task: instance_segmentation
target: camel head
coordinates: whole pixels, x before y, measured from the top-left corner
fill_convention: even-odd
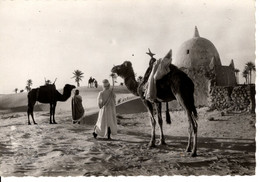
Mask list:
[[[66,84],[63,89],[65,91],[63,92],[69,93],[75,88],[76,88],[74,85]]]
[[[134,76],[133,68],[132,67],[132,63],[129,61],[125,61],[123,64],[119,65],[113,67],[111,71],[113,75],[114,74],[115,74],[123,78],[125,78],[129,76]]]

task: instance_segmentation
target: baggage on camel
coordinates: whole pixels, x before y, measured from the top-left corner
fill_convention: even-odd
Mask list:
[[[161,79],[170,72],[170,68],[169,67],[171,63],[172,59],[172,50],[170,50],[166,56],[162,59],[157,60],[154,62],[152,71],[148,79],[145,92],[145,98],[151,101],[154,101],[157,97],[156,81]]]

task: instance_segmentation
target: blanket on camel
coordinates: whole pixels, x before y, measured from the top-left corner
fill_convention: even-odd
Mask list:
[[[41,86],[37,89],[37,101],[38,99],[38,98],[42,98],[44,94],[44,98],[45,96],[46,100],[53,101],[55,100],[56,88],[55,84],[49,84]]]

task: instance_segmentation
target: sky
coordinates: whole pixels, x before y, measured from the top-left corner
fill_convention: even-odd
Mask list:
[[[44,84],[44,78],[54,81],[57,77],[56,88],[62,88],[66,83],[75,84],[72,73],[76,68],[85,73],[81,85],[86,86],[90,75],[100,82],[105,78],[109,78],[110,71],[113,66],[128,60],[132,62],[134,70],[138,76],[144,74],[149,62],[149,56],[145,54],[149,48],[156,54],[155,58],[162,58],[171,48],[173,52],[173,64],[176,53],[183,42],[193,37],[195,25],[197,26],[201,37],[207,38],[214,44],[218,51],[223,65],[228,65],[233,58],[236,67],[242,72],[247,61],[255,62],[255,0],[220,0],[216,1],[206,0],[173,0],[169,1],[141,0],[124,0],[73,0],[61,1],[55,0],[39,1],[0,1],[0,94],[14,93],[14,88],[24,89],[28,79],[32,79],[34,88]],[[245,81],[240,75],[240,84]],[[123,82],[119,78],[117,82]]]

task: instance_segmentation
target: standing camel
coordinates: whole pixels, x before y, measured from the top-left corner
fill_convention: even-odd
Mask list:
[[[151,72],[153,63],[157,60],[153,56],[150,52],[147,54],[151,56],[149,67],[146,72],[143,80],[140,84],[136,81],[135,76],[132,65],[131,61],[125,61],[123,64],[115,66],[112,68],[111,72],[123,78],[126,86],[135,96],[140,96],[144,104],[148,110],[150,115],[152,129],[150,142],[149,147],[155,147],[155,130],[156,122],[153,111],[153,107],[157,107],[156,108],[158,115],[158,122],[160,130],[160,145],[166,145],[165,140],[163,132],[162,121],[162,113],[161,115],[162,102],[166,102],[167,109],[168,111],[168,102],[178,99],[177,100],[184,109],[188,117],[189,126],[188,131],[189,134],[188,139],[188,144],[185,152],[191,152],[191,156],[193,157],[197,156],[197,130],[198,126],[196,121],[197,117],[197,112],[194,103],[194,85],[191,79],[182,71],[178,69],[175,65],[171,64],[170,67],[170,72],[161,79],[156,81],[157,93],[157,98],[153,103],[145,99],[144,92],[144,83],[148,78]],[[171,49],[165,58],[172,59]],[[191,149],[192,136],[193,134],[193,145]]]
[[[65,102],[71,95],[71,91],[76,87],[73,85],[66,84],[63,89],[63,94],[62,94],[56,90],[56,88],[54,84],[50,85],[42,86],[41,87],[33,89],[28,93],[28,108],[27,112],[28,118],[28,125],[30,125],[30,114],[32,118],[34,124],[37,124],[34,119],[33,111],[36,101],[38,101],[41,103],[46,103],[50,104],[50,124],[57,124],[55,121],[55,111],[56,105],[58,101]],[[53,118],[53,122],[52,120]]]
[[[93,88],[96,80],[95,79],[95,78],[90,77],[88,81],[88,84],[89,88]]]

